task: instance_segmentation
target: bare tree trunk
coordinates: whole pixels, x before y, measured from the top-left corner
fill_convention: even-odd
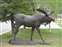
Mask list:
[[[49,30],[51,33],[51,27],[49,22]]]

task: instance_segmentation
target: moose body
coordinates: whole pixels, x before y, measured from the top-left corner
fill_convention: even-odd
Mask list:
[[[32,27],[31,36],[31,41],[32,39],[33,33],[35,29],[36,29],[40,36],[42,41],[44,41],[39,29],[39,26],[44,23],[48,24],[49,23],[52,21],[54,21],[54,19],[52,17],[48,16],[46,12],[45,13],[43,12],[45,11],[41,12],[45,14],[44,16],[40,14],[40,15],[27,16],[25,15],[17,14],[13,15],[14,17],[14,21],[16,22],[13,22],[14,26],[13,33],[13,40],[17,39],[16,38],[16,35],[20,26],[23,25],[27,27]]]
[[[27,16],[19,14],[18,13],[15,17],[15,19],[14,17],[16,24],[15,22],[16,26],[19,26],[23,25],[27,27],[32,27],[34,24],[34,26],[39,25],[40,27],[40,24],[46,23],[50,23],[51,21],[52,19],[53,22],[53,19],[50,18],[52,17],[46,16],[37,15],[29,16],[27,14]]]

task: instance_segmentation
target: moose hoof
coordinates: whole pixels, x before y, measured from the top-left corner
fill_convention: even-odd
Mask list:
[[[15,39],[11,39],[11,41],[10,39],[8,43],[10,43],[11,44],[14,40],[15,42]]]
[[[30,41],[33,41],[31,38]]]
[[[11,43],[12,39],[11,41],[10,39],[8,43]]]

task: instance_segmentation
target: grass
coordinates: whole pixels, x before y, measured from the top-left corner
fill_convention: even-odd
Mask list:
[[[41,29],[41,32],[43,37],[46,41],[52,43],[49,45],[11,45],[7,43],[12,37],[12,36],[11,32],[9,32],[5,34],[4,33],[1,37],[0,35],[0,46],[3,47],[62,47],[62,29],[51,29],[51,31],[50,33],[49,29]],[[29,29],[20,29],[16,37],[18,38],[16,39],[27,40],[29,39],[30,41],[31,30]],[[37,32],[35,31],[34,35],[33,36],[33,40],[40,40],[40,38]],[[58,22],[58,26],[59,24],[62,28],[61,24],[62,25],[60,22],[60,21],[56,21],[57,24]],[[61,22],[62,22],[62,21],[61,21]]]
[[[62,47],[62,29],[52,29],[52,33],[51,31],[50,33],[48,29],[42,29],[41,32],[43,36],[44,39],[51,42],[51,44],[49,45],[34,45],[34,47]],[[30,33],[31,35],[30,29],[25,29],[23,30],[24,29],[20,30],[18,34],[17,33],[17,38],[20,39],[25,40],[30,39]],[[5,42],[3,41],[8,42],[8,40],[12,37],[11,32],[9,33],[7,33],[1,36],[0,37],[1,42],[4,44],[3,42]],[[40,40],[40,38],[37,32],[35,32],[33,38],[33,40]],[[27,45],[26,47],[28,47]],[[6,44],[7,44],[8,43],[6,43]],[[2,46],[3,46],[3,45],[2,44]],[[11,45],[10,44],[10,46],[11,46]],[[23,46],[22,45],[22,47],[23,47]],[[24,45],[24,47],[25,47],[25,46]]]
[[[56,19],[55,22],[56,23],[60,26],[62,27],[62,20],[60,20]]]

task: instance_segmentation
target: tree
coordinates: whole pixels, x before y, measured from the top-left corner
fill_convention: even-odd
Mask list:
[[[29,15],[32,15],[33,14],[33,8],[34,8],[34,5],[33,5],[33,0],[0,0],[0,19],[2,19],[5,18],[6,14],[8,14],[9,12],[18,13],[19,12],[19,13],[29,14]],[[3,15],[3,16],[2,15]],[[2,17],[2,18],[1,18]]]
[[[18,13],[22,13],[32,15],[33,14],[33,10],[34,6],[33,0],[0,0],[0,19],[1,21],[5,21],[10,20],[11,22],[12,32],[13,32],[15,27],[14,23],[14,19],[13,14]],[[11,13],[10,16],[7,16],[7,14],[8,14]]]

